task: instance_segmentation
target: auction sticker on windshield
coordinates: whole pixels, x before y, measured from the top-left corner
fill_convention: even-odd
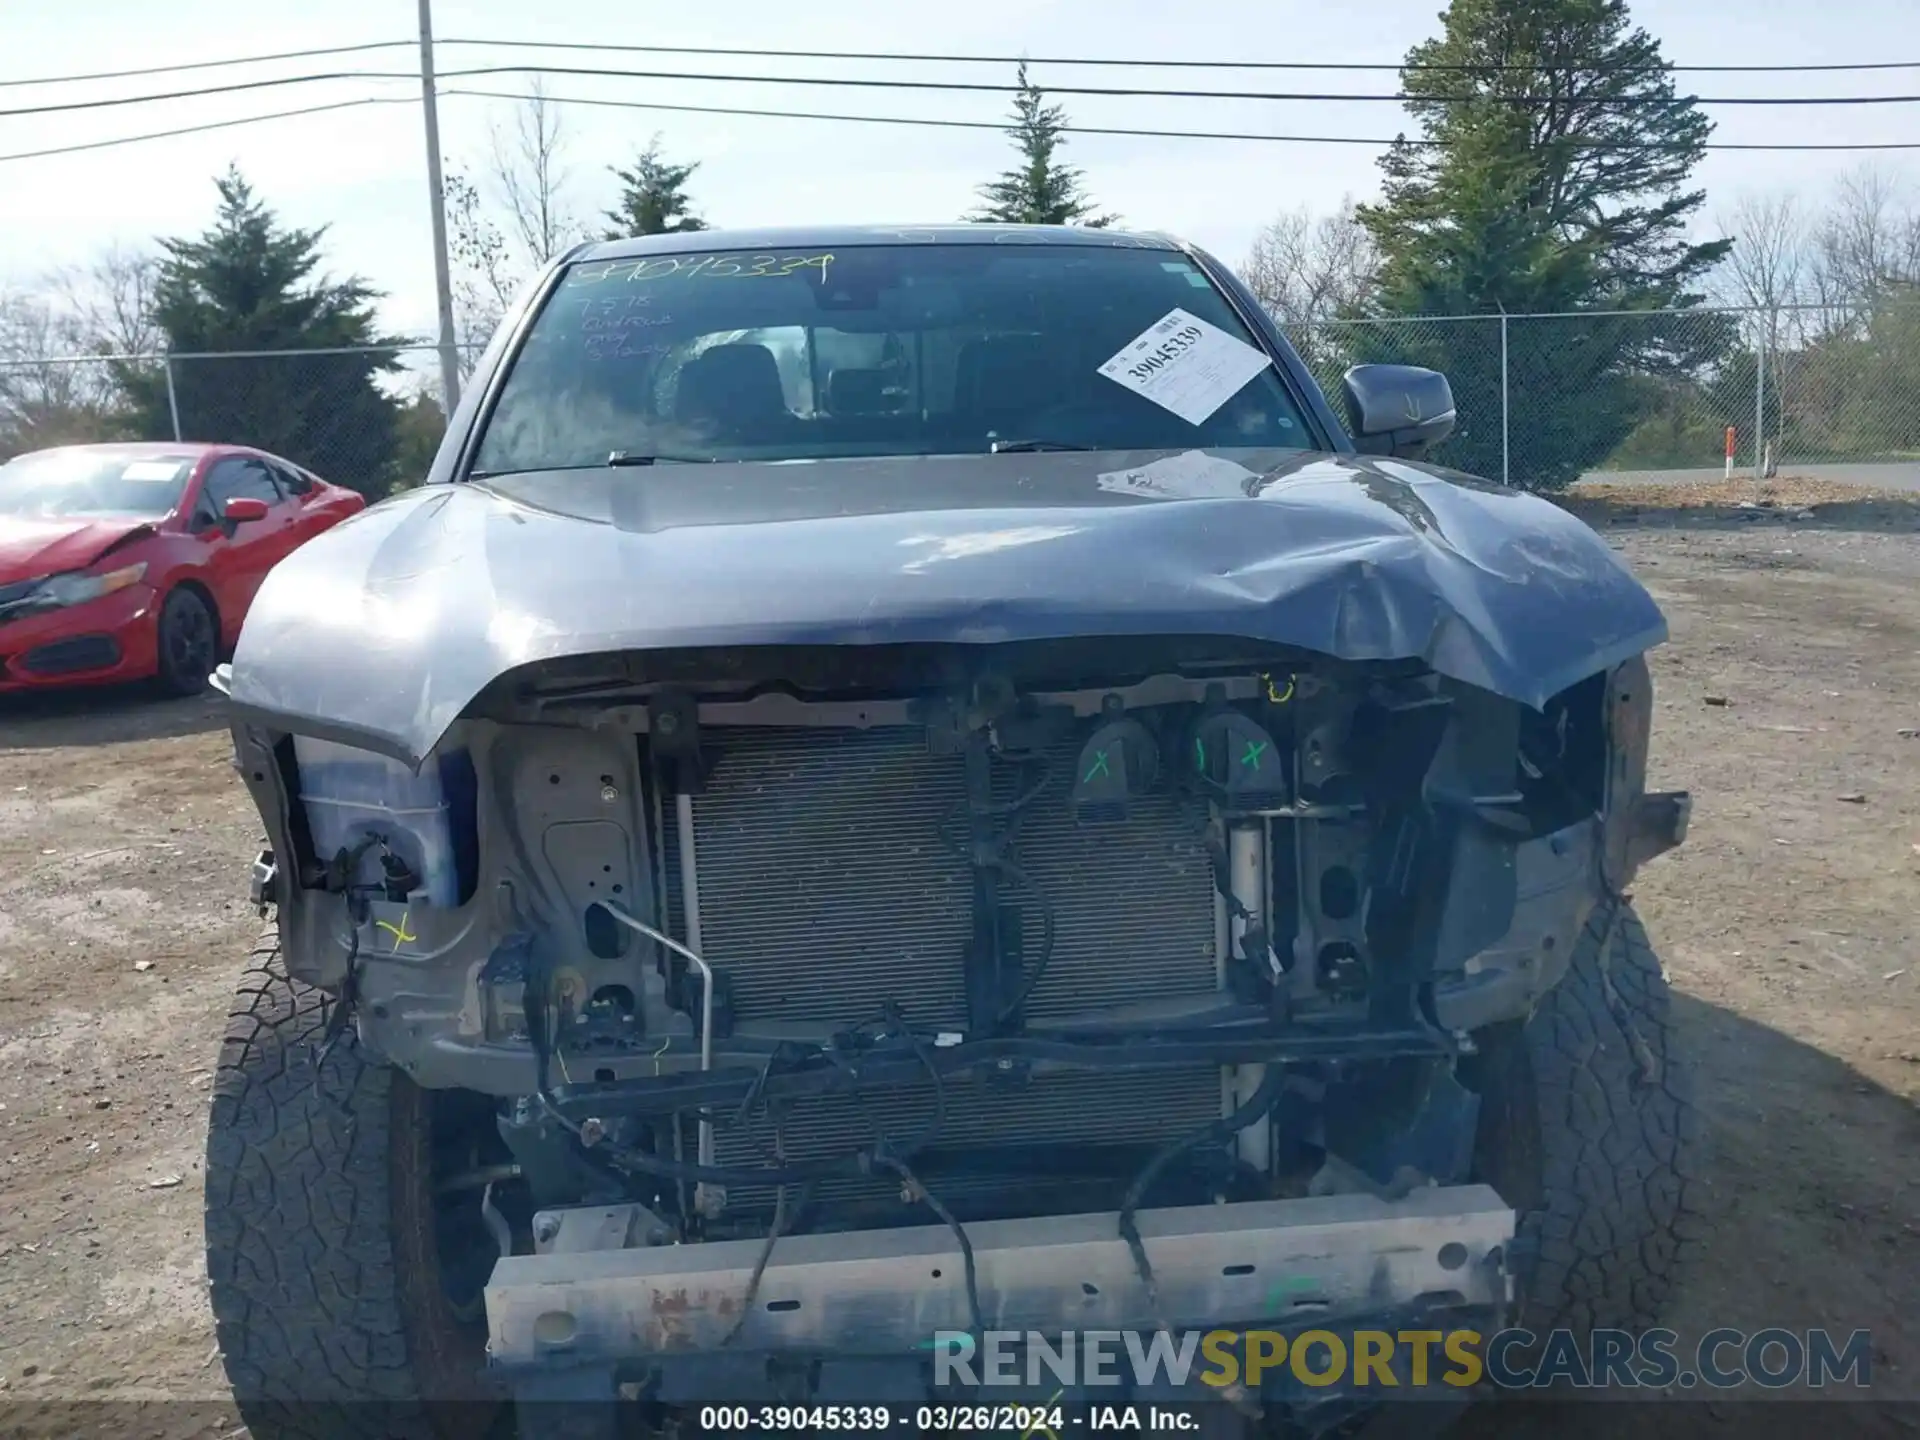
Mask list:
[[[1197,426],[1203,423],[1271,363],[1265,353],[1178,307],[1098,368],[1100,373]]]
[[[134,461],[125,466],[122,472],[122,480],[161,483],[172,481],[180,474],[181,462],[173,460],[161,461]]]

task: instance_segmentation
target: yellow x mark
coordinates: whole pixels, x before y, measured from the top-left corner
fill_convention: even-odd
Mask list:
[[[404,912],[398,926],[385,921],[376,921],[377,928],[385,930],[394,936],[393,950],[397,952],[401,944],[415,941],[418,937],[408,929],[410,912]]]

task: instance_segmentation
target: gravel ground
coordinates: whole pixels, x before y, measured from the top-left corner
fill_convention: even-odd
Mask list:
[[[1674,639],[1654,656],[1658,699],[1652,783],[1696,793],[1691,841],[1644,872],[1635,897],[1674,977],[1681,1032],[1701,1058],[1710,1218],[1703,1253],[1670,1318],[1684,1337],[1718,1326],[1871,1329],[1876,1393],[1920,1400],[1920,674],[1920,507],[1898,503],[1820,506],[1813,521],[1724,510],[1657,511],[1606,495],[1581,502],[1668,607]],[[204,1109],[230,988],[258,923],[243,900],[256,834],[212,703],[159,704],[119,695],[47,703],[0,702],[0,1297],[0,1434],[60,1425],[66,1402],[116,1400],[114,1429],[179,1436],[232,1434],[204,1293],[200,1215]],[[1687,1403],[1656,1426],[1664,1434],[1728,1435],[1724,1407]]]

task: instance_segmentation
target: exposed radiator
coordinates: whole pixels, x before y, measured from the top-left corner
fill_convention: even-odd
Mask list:
[[[932,755],[920,728],[832,729],[716,727],[701,734],[711,765],[706,792],[693,801],[704,955],[727,976],[736,1019],[849,1023],[875,1018],[887,998],[918,1023],[960,1025],[965,1017],[963,959],[971,932],[971,876],[960,856],[941,842],[935,828],[963,799],[963,760],[957,755]],[[1167,793],[1150,797],[1124,821],[1080,825],[1066,798],[1078,742],[1068,741],[1052,757],[1048,787],[1026,810],[1011,854],[1048,897],[1056,916],[1056,941],[1047,972],[1028,1002],[1027,1015],[1042,1018],[1148,999],[1210,992],[1216,987],[1213,880],[1193,812]],[[1031,899],[1009,884],[1001,896],[1021,911],[1028,964],[1039,954],[1042,914]],[[670,822],[665,835],[668,921],[681,935],[677,837]],[[1022,780],[1017,766],[995,764],[1000,798],[1011,798]],[[966,823],[961,809],[947,831],[963,842]]]
[[[972,929],[970,872],[935,831],[946,816],[949,836],[965,841],[963,758],[931,754],[919,728],[857,730],[741,728],[702,731],[711,766],[706,792],[692,801],[704,956],[727,977],[736,1021],[855,1022],[877,1018],[887,998],[922,1025],[964,1025],[964,957]],[[1136,806],[1126,821],[1080,825],[1067,799],[1077,741],[1048,757],[1048,785],[1024,811],[1011,853],[1055,909],[1056,940],[1048,969],[1026,1005],[1030,1020],[1216,989],[1214,883],[1194,814],[1168,794]],[[1043,1073],[1026,1078],[967,1073],[946,1083],[946,1117],[929,1155],[1008,1148],[1044,1155],[1050,1146],[1153,1146],[1203,1128],[1222,1112],[1220,1071],[1203,1067],[1155,1074]],[[922,1083],[852,1098],[839,1094],[793,1105],[780,1125],[780,1149],[793,1160],[846,1154],[872,1144],[876,1124],[898,1145],[919,1134],[934,1112],[932,1086]],[[1018,1190],[1022,1203],[1064,1210],[1118,1202],[1071,1178],[926,1178],[947,1205],[996,1207],[1001,1191]],[[722,1165],[763,1165],[773,1156],[774,1128],[763,1114],[747,1130],[721,1129],[715,1156]],[[823,1183],[815,1193],[821,1202],[883,1201],[898,1196],[897,1179]],[[1042,915],[1032,899],[1008,885],[1002,903],[1020,907],[1028,965],[1039,955]],[[682,935],[677,838],[670,823],[665,835],[668,922]],[[996,798],[1004,804],[1032,782],[1032,771],[995,763]],[[730,1210],[765,1210],[773,1192],[749,1187],[730,1194]]]

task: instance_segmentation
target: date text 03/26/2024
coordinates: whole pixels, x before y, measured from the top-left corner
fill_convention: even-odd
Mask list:
[[[1197,1407],[1174,1405],[1097,1405],[1071,1410],[1052,1402],[1034,1405],[927,1405],[910,1412],[914,1430],[925,1433],[1017,1435],[1024,1440],[1058,1440],[1068,1429],[1095,1432],[1187,1432],[1200,1430],[1202,1422]],[[837,1431],[854,1433],[886,1431],[909,1420],[909,1411],[882,1405],[824,1405],[732,1406],[703,1406],[698,1415],[702,1431],[767,1433]]]

